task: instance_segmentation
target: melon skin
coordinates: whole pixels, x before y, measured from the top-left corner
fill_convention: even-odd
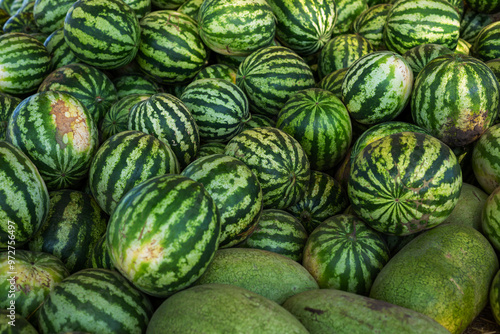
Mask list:
[[[375,280],[370,293],[370,297],[411,309],[424,314],[434,319],[452,333],[462,333],[486,305],[488,301],[489,288],[494,276],[499,268],[497,256],[493,248],[485,237],[473,228],[469,226],[454,224],[444,224],[424,233],[412,241],[394,256],[381,271]]]

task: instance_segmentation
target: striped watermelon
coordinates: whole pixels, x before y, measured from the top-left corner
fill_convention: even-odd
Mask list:
[[[328,218],[311,233],[305,245],[302,264],[316,280],[320,288],[336,289],[367,296],[374,280],[382,268],[389,260],[389,249],[380,235],[369,227],[360,219],[352,215],[341,214]]]
[[[486,129],[491,126],[497,117],[500,100],[500,87],[494,74],[484,63],[473,57],[460,54],[448,54],[436,58],[426,65],[416,78],[412,94],[411,107],[412,116],[416,124],[427,130],[433,135],[451,147],[465,146],[477,140]]]
[[[82,61],[90,65],[103,69],[112,69],[128,64],[135,56],[138,50],[141,31],[138,21],[132,9],[121,0],[77,0],[68,10],[64,23],[64,37],[72,52]]]
[[[481,216],[481,223],[482,231],[483,235],[487,238],[493,247],[498,251],[500,250],[500,187],[497,187],[488,197],[485,204],[484,204]]]
[[[38,334],[38,332],[33,325],[31,325],[28,321],[14,310],[0,309],[0,332],[4,334]],[[12,321],[14,321],[15,326],[12,326]]]
[[[395,3],[389,13],[384,31],[384,40],[388,50],[402,54],[413,47],[423,44],[435,43],[445,46],[453,51],[458,43],[460,24],[460,16],[456,9],[447,0],[402,0]]]
[[[497,324],[500,323],[500,271],[497,271],[492,281],[490,286],[489,297],[489,303],[491,307],[492,313]]]
[[[500,83],[500,58],[498,58],[496,59],[490,60],[485,62],[485,63],[492,71],[496,77],[499,81]]]
[[[120,200],[127,192],[140,183],[153,177],[169,173],[176,174],[180,172],[178,161],[170,146],[151,135],[138,131],[127,130],[114,135],[100,146],[92,161],[89,172],[89,184],[92,194],[99,205],[106,213],[111,214],[118,204]]]
[[[246,130],[236,136],[227,144],[225,154],[238,158],[249,167],[257,177],[262,187],[264,208],[283,209],[298,202],[307,188],[310,177],[310,165],[306,154],[299,142],[285,132],[276,128],[266,127]]]
[[[20,149],[27,155],[39,170],[47,186],[51,190],[70,187],[79,183],[86,175],[90,166],[91,160],[98,147],[98,137],[97,128],[90,114],[78,100],[67,93],[51,91],[37,93],[22,101],[15,109],[9,121],[6,134],[7,140]]]
[[[98,240],[93,247],[90,252],[87,262],[87,267],[90,268],[114,269],[109,253],[107,244],[106,239],[106,234],[103,234]]]
[[[176,84],[183,83],[193,78],[206,63],[208,56],[202,41],[198,33],[198,28],[195,21],[187,15],[169,10],[153,11],[140,20],[141,34],[139,49],[136,60],[142,71],[159,83],[166,84]]]
[[[204,0],[200,7],[198,14],[198,22],[201,38],[206,45],[215,52],[228,55],[245,56],[261,48],[269,45],[274,37],[276,29],[275,17],[268,3],[264,0]]]
[[[496,124],[489,128],[479,139],[475,145],[472,156],[472,165],[475,177],[482,188],[487,194],[491,194],[494,190],[500,186],[500,157],[497,152],[500,150],[500,124]]]
[[[205,143],[200,145],[197,155],[195,159],[195,160],[204,157],[215,154],[224,154],[226,145],[226,143],[214,142],[208,142],[210,143]]]
[[[263,208],[262,191],[259,181],[253,172],[241,161],[233,157],[222,154],[216,154],[199,158],[186,167],[181,174],[202,184],[212,198],[218,209],[220,216],[221,232],[219,242],[219,248],[225,248],[233,246],[239,243],[248,237],[252,233],[258,222]]]
[[[50,91],[56,91],[69,93],[81,102],[92,116],[92,117],[97,126],[113,103],[117,102],[117,94],[116,89],[111,80],[101,71],[91,66],[84,64],[76,63],[60,67],[48,75],[40,85],[38,90],[39,92]]]
[[[120,132],[128,130],[128,120],[130,111],[134,105],[140,102],[148,99],[152,95],[135,94],[131,94],[122,98],[117,102],[112,105],[109,110],[105,115],[100,126],[100,131],[101,141],[105,141],[110,137]]]
[[[330,169],[336,165],[346,154],[351,143],[352,135],[352,129],[349,114],[346,108],[340,99],[328,91],[316,88],[312,88],[303,91],[299,91],[288,100],[278,115],[276,127],[284,131],[295,138],[299,142],[306,153],[312,169],[321,171]]]
[[[71,273],[73,273],[86,267],[86,262],[91,250],[97,241],[106,232],[107,216],[100,208],[96,201],[89,195],[79,191],[67,189],[61,190],[50,192],[50,209],[47,217],[40,229],[29,242],[29,250],[37,252],[43,252],[52,254],[60,259]]]
[[[401,113],[409,101],[412,90],[413,82],[413,73],[411,68],[403,57],[393,52],[387,51],[377,51],[362,57],[356,61],[351,65],[344,78],[342,85],[342,98],[352,118],[358,122],[364,124],[374,124],[391,120]]]
[[[296,217],[286,211],[274,209],[263,210],[258,223],[253,232],[239,247],[259,249],[269,251],[280,254],[298,262],[302,262],[303,249],[307,240],[308,235],[304,227]]]
[[[215,203],[201,184],[181,175],[164,175],[149,179],[130,190],[121,200],[111,216],[107,232],[107,244],[113,264],[121,273],[139,289],[153,296],[165,297],[190,285],[203,274],[216,252],[220,234],[220,217]]]
[[[0,299],[0,308],[7,309],[10,305],[10,300],[14,300],[16,313],[24,317],[29,319],[35,312],[43,302],[48,293],[61,281],[69,275],[69,272],[59,258],[47,253],[26,251],[28,250],[17,249],[15,253],[5,252],[0,252],[0,290],[6,297],[13,292],[13,297]],[[10,279],[15,276],[15,291],[9,292],[11,284]]]
[[[238,68],[237,79],[237,83],[243,90],[247,96],[250,104],[250,111],[271,117],[274,117],[293,94],[304,89],[312,88],[315,82],[313,74],[310,68],[301,57],[288,48],[279,46],[270,46],[254,52],[244,60]]]
[[[329,175],[325,173],[317,171],[311,171],[310,183],[302,199],[294,205],[288,207],[286,210],[291,213],[300,220],[308,233],[312,233],[315,228],[328,218],[341,213],[348,205],[348,199],[344,190],[341,186],[339,182]]]
[[[473,10],[469,7],[467,7],[464,12],[463,16],[461,20],[460,29],[460,37],[466,41],[472,44],[479,33],[484,27],[494,22],[490,15],[486,14],[479,13]]]
[[[291,1],[285,0],[267,0],[277,20],[276,29],[276,38],[285,46],[295,51],[300,55],[305,56],[313,54],[318,51],[330,40],[337,17],[335,1],[319,0],[308,1],[300,0],[295,0]]]
[[[318,62],[318,74],[321,79],[327,75],[337,70],[349,67],[354,62],[361,57],[366,55],[374,51],[372,44],[364,37],[359,34],[342,34],[331,39],[320,52]]]
[[[14,110],[21,101],[21,99],[4,93],[0,93],[0,140],[5,140],[5,134],[8,122],[8,121]]]
[[[36,90],[39,85],[51,69],[51,63],[50,56],[46,48],[35,38],[23,33],[8,33],[0,36],[0,67],[2,71],[0,78],[0,92],[11,94],[21,94],[30,93]]]
[[[234,84],[236,83],[237,68],[230,66],[222,64],[214,64],[201,69],[193,80],[197,80],[201,79],[212,78],[224,79]]]
[[[177,9],[178,12],[185,14],[197,21],[199,9],[200,8],[203,1],[204,0],[187,0],[178,8]]]
[[[251,114],[249,120],[246,121],[243,125],[243,130],[244,130],[261,127],[275,127],[276,124],[275,120],[263,115],[257,114]]]
[[[335,0],[337,7],[337,20],[335,24],[333,34],[338,35],[348,33],[351,31],[354,20],[364,11],[368,8],[367,0]]]
[[[80,62],[79,60],[71,50],[66,42],[64,38],[64,30],[61,28],[56,30],[46,38],[44,45],[49,53],[51,58],[52,69],[54,70],[62,66]]]
[[[459,38],[456,49],[455,49],[454,53],[460,53],[465,55],[469,55],[471,52],[472,45],[466,41],[460,38]]]
[[[406,235],[434,227],[444,221],[452,212],[459,198],[462,184],[462,175],[459,163],[450,148],[437,139],[427,134],[411,132],[402,132],[389,135],[369,144],[357,154],[352,163],[348,184],[348,195],[355,213],[374,229],[381,232],[394,235]]]
[[[467,5],[473,10],[480,13],[491,14],[492,14],[496,13],[500,11],[500,1],[498,0],[467,0]]]
[[[473,46],[473,55],[478,58],[484,61],[500,58],[500,44],[499,40],[500,32],[500,22],[497,21],[490,24],[482,29],[476,37]]]
[[[0,35],[4,33],[2,27],[5,23],[10,17],[10,16],[4,9],[0,8]]]
[[[358,153],[362,151],[365,147],[371,143],[376,141],[388,135],[401,132],[416,132],[420,133],[429,134],[428,131],[414,124],[404,122],[396,121],[391,121],[387,122],[380,123],[371,127],[361,134],[351,147],[350,161],[352,162],[354,160]]]
[[[340,99],[342,98],[341,86],[346,73],[347,73],[348,67],[346,67],[332,72],[324,77],[317,83],[317,87],[331,92]]]
[[[9,246],[19,247],[26,243],[39,229],[47,216],[49,209],[49,195],[45,183],[35,166],[23,152],[6,141],[0,140],[0,179],[0,249],[5,249]]]
[[[5,33],[13,32],[17,32],[29,34],[36,33],[40,31],[38,27],[35,22],[33,14],[33,8],[34,2],[28,2],[17,12],[8,19],[4,24],[2,28]]]
[[[129,95],[136,94],[147,94],[152,95],[160,92],[162,90],[157,83],[151,80],[144,75],[136,74],[124,74],[112,80],[117,92],[117,96],[119,100]]]
[[[172,95],[164,93],[160,93],[152,96],[148,99],[137,103],[131,110],[129,114],[128,127],[129,130],[136,130],[151,134],[166,143],[171,147],[179,162],[181,169],[188,165],[195,157],[199,148],[200,142],[198,127],[192,115],[182,101]]]
[[[405,52],[402,56],[407,62],[413,70],[414,80],[420,72],[430,61],[439,56],[447,54],[451,54],[454,52],[445,46],[438,44],[434,44],[422,44],[414,47]]]
[[[200,137],[201,141],[213,141],[226,142],[236,135],[241,132],[244,123],[250,118],[248,102],[246,95],[238,86],[224,79],[207,78],[196,80],[187,86],[180,98],[190,111],[199,129]]]
[[[176,9],[186,2],[186,0],[151,0],[151,2],[154,8],[155,7],[161,9]]]
[[[123,2],[129,6],[134,12],[137,18],[140,19],[146,15],[151,12],[152,6],[152,1],[150,0],[123,0]]]
[[[68,11],[75,1],[73,0],[60,0],[56,1],[50,0],[36,0],[33,7],[32,12],[36,25],[40,30],[42,32],[50,34],[58,29],[63,28],[65,18]]]
[[[388,3],[384,3],[373,6],[367,9],[357,16],[353,23],[353,32],[362,36],[368,40],[375,50],[380,50],[385,49],[385,44],[383,38],[383,33],[389,11],[392,7],[392,4]]]
[[[153,313],[153,308],[150,301],[117,272],[105,269],[85,269],[66,278],[51,291],[40,310],[39,319],[39,329],[41,334],[72,332],[86,332],[106,334],[119,333],[144,333]]]

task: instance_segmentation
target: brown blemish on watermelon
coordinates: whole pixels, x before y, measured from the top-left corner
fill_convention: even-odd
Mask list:
[[[304,310],[314,314],[320,315],[326,312],[322,310],[321,310],[308,307],[305,307]]]
[[[61,149],[64,150],[67,145],[66,143],[71,139],[73,148],[77,151],[85,151],[90,145],[89,132],[85,120],[82,116],[81,112],[77,107],[69,106],[61,99],[54,101],[51,105],[51,110],[50,114],[52,115],[56,128],[56,132],[55,139]],[[65,136],[67,137],[65,143]]]
[[[486,123],[489,112],[487,110],[474,114],[471,112],[464,120],[459,122],[449,117],[443,127],[441,138],[442,141],[449,145],[457,147],[465,146],[475,141],[486,131],[487,127]]]

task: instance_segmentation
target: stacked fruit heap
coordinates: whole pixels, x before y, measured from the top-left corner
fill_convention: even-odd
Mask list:
[[[61,333],[75,331],[91,333],[462,333],[489,302],[496,321],[500,323],[500,274],[497,253],[500,247],[500,24],[493,15],[500,11],[500,0],[278,0],[0,0],[0,171],[0,333]]]

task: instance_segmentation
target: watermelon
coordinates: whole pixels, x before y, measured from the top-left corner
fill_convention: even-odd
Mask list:
[[[220,216],[221,232],[219,242],[219,248],[223,248],[230,247],[239,243],[247,238],[255,228],[259,220],[263,208],[262,191],[259,181],[253,172],[242,162],[236,158],[222,154],[216,154],[199,158],[191,163],[182,171],[181,175],[185,176],[202,184],[212,198],[217,207]]]
[[[28,2],[17,12],[7,20],[4,24],[2,28],[4,33],[15,32],[30,34],[36,33],[40,31],[38,27],[35,22],[33,14],[33,8],[34,2]]]
[[[103,234],[97,241],[94,246],[91,250],[86,264],[88,268],[97,268],[110,269],[114,269],[109,253],[106,238],[106,234]]]
[[[380,235],[374,231],[360,219],[352,215],[340,214],[328,218],[315,229],[309,237],[304,248],[303,265],[317,281],[320,288],[332,288],[367,296],[375,278],[389,259],[389,249]]]
[[[241,131],[244,123],[250,118],[248,102],[246,95],[237,85],[223,79],[209,78],[196,80],[186,87],[180,98],[190,111],[199,129],[200,137],[201,141],[214,141],[227,142]]]
[[[96,125],[100,122],[113,103],[117,102],[117,94],[116,89],[111,80],[101,71],[91,66],[83,64],[77,63],[63,66],[56,69],[45,78],[38,89],[39,92],[50,91],[56,91],[69,93],[81,102],[91,115]]]
[[[143,101],[139,102],[130,110],[128,122],[128,129],[140,131],[153,135],[171,147],[179,162],[181,169],[185,167],[193,160],[197,153],[200,145],[200,140],[198,127],[191,113],[182,101],[171,94],[163,93],[158,93]]]
[[[500,271],[498,271],[495,275],[491,283],[489,295],[489,303],[491,307],[492,313],[497,324],[499,324],[500,322]]]
[[[364,11],[368,8],[367,0],[337,0],[335,1],[337,8],[337,19],[334,28],[333,32],[334,36],[337,35],[348,33],[351,31],[354,20]]]
[[[30,160],[22,151],[6,141],[0,140],[0,177],[0,249],[7,249],[11,250],[21,246],[27,242],[40,228],[47,216],[49,209],[49,196],[46,185],[34,164]]]
[[[193,80],[205,79],[210,78],[224,79],[234,84],[236,83],[237,68],[230,66],[222,64],[214,64],[209,66],[208,66],[199,71],[195,78]]]
[[[14,307],[10,306],[8,307],[14,308],[10,310],[6,309],[0,309],[0,332],[4,334],[38,334],[38,331],[26,319],[16,312]]]
[[[448,218],[442,223],[463,224],[471,226],[482,233],[481,223],[482,213],[488,197],[488,195],[482,190],[474,185],[463,182],[463,183],[459,199],[454,209]]]
[[[247,129],[231,139],[226,147],[225,154],[238,158],[249,167],[257,177],[262,187],[264,208],[283,209],[298,202],[307,188],[310,177],[310,165],[306,153],[297,140],[283,131],[272,127]]]
[[[186,0],[151,0],[151,2],[152,6],[161,9],[175,9],[182,5],[182,4],[186,2]]]
[[[472,166],[475,177],[482,188],[487,194],[491,194],[494,190],[500,186],[500,158],[497,152],[500,150],[500,124],[496,124],[488,129],[480,138],[475,145],[472,156]]]
[[[269,45],[274,37],[276,29],[275,17],[268,3],[264,0],[204,0],[200,7],[198,14],[198,24],[201,38],[208,48],[218,53],[227,55],[246,56],[255,51],[261,48]]]
[[[460,38],[458,41],[457,46],[454,52],[456,53],[460,53],[465,55],[469,55],[471,51],[472,45],[466,41]]]
[[[486,26],[479,32],[474,41],[472,50],[475,57],[480,59],[484,61],[500,58],[500,44],[499,40],[500,30],[500,22],[496,21]]]
[[[0,8],[0,35],[4,33],[3,32],[2,28],[1,28],[10,17],[10,15],[2,8]]]
[[[50,208],[47,218],[42,225],[40,229],[29,242],[29,249],[32,251],[49,253],[54,255],[60,259],[69,271],[73,273],[86,267],[86,262],[91,250],[97,241],[105,232],[108,217],[101,209],[95,200],[89,195],[79,191],[67,189],[50,192]]]
[[[74,2],[67,12],[64,22],[64,37],[71,51],[82,61],[90,65],[103,69],[113,69],[128,64],[135,56],[138,50],[141,31],[138,20],[132,9],[121,0],[79,0]]]
[[[267,0],[268,3],[277,19],[276,28],[276,37],[282,45],[292,49],[300,55],[305,56],[313,54],[319,51],[331,38],[337,17],[336,8],[336,4],[334,1],[316,0],[310,1],[300,0],[286,1],[288,0]]]
[[[478,139],[493,123],[497,117],[500,98],[500,86],[494,74],[482,61],[470,56],[459,54],[447,54],[438,57],[427,64],[416,78],[412,94],[411,105],[412,116],[416,124],[427,130],[433,135],[451,147],[458,147],[467,145]],[[468,94],[462,94],[465,90]]]
[[[200,71],[207,61],[207,53],[198,33],[198,28],[195,21],[187,15],[170,10],[160,10],[151,12],[142,18],[140,22],[141,34],[139,48],[137,55],[136,60],[141,70],[147,75],[157,82],[163,84],[178,84],[186,82],[193,78]]]
[[[122,98],[110,106],[109,111],[105,114],[100,126],[100,132],[101,140],[104,141],[110,137],[120,132],[128,130],[128,120],[130,111],[134,105],[140,102],[148,99],[152,95],[136,94],[131,94]]]
[[[451,224],[444,224],[423,233],[408,244],[400,251],[384,266],[372,285],[370,297],[414,310],[432,318],[454,334],[462,333],[487,304],[490,284],[498,269],[498,260],[494,250],[483,235],[470,226]]]
[[[473,10],[480,13],[491,14],[492,14],[496,13],[500,11],[500,1],[496,0],[467,0],[467,5]]]
[[[282,210],[272,209],[263,210],[263,211],[253,232],[239,247],[265,250],[280,254],[298,262],[302,261],[303,250],[308,237],[306,230],[298,218],[287,212]]]
[[[107,245],[114,267],[140,290],[154,296],[165,297],[189,286],[203,274],[214,256],[217,249],[220,235],[220,217],[215,202],[201,184],[184,176],[171,174],[154,177],[134,187],[120,200],[109,221],[107,232]]]
[[[454,52],[445,46],[438,44],[422,44],[414,47],[405,52],[402,56],[407,62],[413,70],[414,77],[415,79],[420,72],[430,61],[439,56],[446,54],[451,54]]]
[[[299,219],[309,234],[321,223],[326,219],[330,217],[341,213],[348,205],[348,200],[345,192],[338,181],[326,173],[312,170],[310,178],[310,183],[302,199],[294,205],[285,209]]]
[[[56,30],[45,39],[44,45],[49,53],[51,58],[52,69],[54,70],[62,66],[80,62],[78,58],[75,55],[70,49],[64,38],[64,30],[61,28]]]
[[[208,142],[210,143],[205,143],[200,145],[197,155],[195,159],[195,160],[203,157],[215,154],[224,154],[226,145],[225,143],[215,142]]]
[[[34,4],[32,11],[33,18],[36,25],[40,30],[42,32],[50,34],[58,29],[63,28],[65,18],[68,11],[75,1],[71,0],[60,0],[56,1],[48,0],[37,0],[33,2]]]
[[[150,12],[151,12],[152,6],[152,1],[150,0],[123,0],[123,2],[129,6],[134,12],[137,18],[140,19]]]
[[[178,12],[185,14],[189,16],[195,20],[197,20],[198,16],[199,8],[200,8],[203,1],[204,0],[187,0],[178,8],[177,9]]]
[[[17,98],[8,94],[0,93],[0,140],[5,140],[6,130],[8,121],[14,110],[21,101],[21,99]]]
[[[315,82],[313,74],[310,68],[301,57],[288,48],[280,46],[270,46],[259,50],[246,57],[238,69],[236,82],[243,90],[249,99],[250,111],[272,117],[276,116],[287,100],[295,93],[304,89],[312,88]]]
[[[353,23],[353,31],[367,39],[374,48],[376,50],[380,50],[385,49],[385,44],[383,38],[383,33],[388,14],[393,5],[389,3],[382,3],[369,8],[365,10],[358,16],[356,18]]]
[[[112,80],[117,92],[117,96],[119,100],[129,95],[136,94],[144,94],[152,95],[160,92],[161,90],[158,84],[143,75],[137,74],[124,74]]]
[[[39,85],[51,69],[51,59],[49,53],[42,43],[33,37],[23,33],[7,33],[0,36],[0,67],[2,70],[2,74],[0,78],[0,92],[11,94],[20,94],[31,93],[36,90]],[[23,61],[19,61],[22,57]]]
[[[384,31],[384,40],[388,50],[402,54],[413,47],[423,44],[427,44],[431,43],[440,44],[454,51],[458,41],[460,25],[460,16],[456,9],[447,0],[402,0],[396,2],[388,14],[386,25]]]
[[[352,163],[348,183],[348,195],[355,213],[374,229],[381,232],[393,235],[405,235],[410,234],[439,225],[451,214],[458,200],[462,184],[462,175],[459,163],[450,148],[437,139],[427,134],[411,132],[401,132],[386,136],[369,144],[358,153]]]
[[[500,187],[497,187],[488,197],[485,204],[484,204],[481,216],[481,226],[483,235],[488,239],[497,252],[500,250]]]
[[[312,88],[298,92],[289,99],[278,114],[276,128],[280,129],[291,135],[299,142],[306,153],[312,169],[321,171],[330,169],[336,165],[346,154],[351,143],[352,135],[352,127],[348,111],[340,99],[331,92],[317,88]]]
[[[150,301],[117,272],[105,269],[85,269],[66,278],[51,291],[40,310],[39,319],[40,334],[57,333],[70,331],[108,334],[115,333],[144,333],[151,318],[153,311]]]
[[[342,99],[353,119],[362,124],[374,124],[392,120],[401,113],[409,101],[413,85],[413,73],[410,66],[402,56],[390,51],[377,51],[360,58],[353,63],[348,70],[342,83]]]
[[[346,73],[347,73],[348,67],[346,67],[332,72],[324,77],[317,83],[317,87],[331,92],[340,99],[342,98],[341,86]]]
[[[99,205],[107,214],[111,214],[118,204],[120,200],[127,192],[140,183],[153,177],[165,174],[178,174],[180,170],[178,161],[170,146],[151,135],[138,131],[127,130],[114,135],[101,145],[93,158],[89,172],[89,185],[93,195]]]
[[[320,52],[318,60],[318,73],[320,78],[322,79],[329,74],[337,70],[349,67],[352,63],[361,57],[367,55],[375,50],[369,40],[359,34],[342,34],[331,39],[323,48]]]
[[[30,319],[43,302],[48,293],[61,281],[69,275],[69,272],[60,259],[50,254],[17,249],[15,252],[0,252],[0,290],[4,296],[13,295],[8,298],[3,298],[0,302],[0,308],[7,309],[10,305],[10,301],[14,301],[16,313],[26,318]],[[10,292],[11,285],[15,285],[15,291]]]
[[[232,285],[222,284],[206,284],[193,287],[180,292],[164,301],[153,315],[147,330],[146,334],[169,333],[231,333],[264,334],[285,333],[290,334],[307,334],[308,332],[297,319],[275,302],[243,288]]]
[[[52,91],[47,91],[34,94],[21,102],[14,111],[7,127],[7,141],[19,148],[28,156],[38,169],[44,180],[50,190],[60,189],[73,186],[82,181],[89,169],[91,160],[97,149],[98,143],[97,128],[91,116],[82,103],[67,93]]]
[[[258,114],[251,114],[249,119],[243,124],[243,130],[262,127],[275,127],[276,123],[275,120],[272,119],[266,116]]]
[[[479,33],[484,27],[492,23],[494,21],[490,15],[476,12],[469,7],[468,6],[465,10],[461,20],[460,29],[460,37],[466,41],[472,44]]]
[[[285,256],[265,250],[248,248],[228,248],[218,250],[213,260],[205,272],[196,283],[196,285],[213,284],[229,284],[241,287],[256,293],[281,305],[287,298],[298,293],[309,290],[318,289],[318,284],[305,268],[295,261]]]

